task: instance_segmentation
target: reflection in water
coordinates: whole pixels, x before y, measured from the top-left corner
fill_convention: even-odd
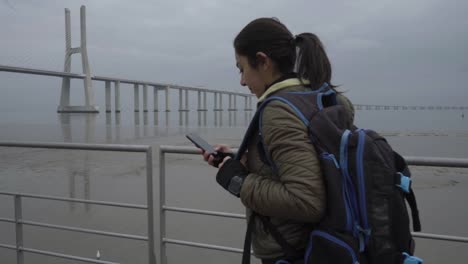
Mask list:
[[[69,114],[59,114],[59,121],[61,125],[62,133],[64,142],[71,142],[72,140],[71,135],[70,116]]]
[[[154,112],[153,119],[153,124],[154,126],[158,126],[159,124],[159,112]]]
[[[136,139],[140,138],[140,119],[139,112],[134,112],[134,138]]]
[[[223,126],[223,118],[222,118],[223,116],[221,111],[214,111],[214,117],[215,125],[214,123],[215,127],[221,126],[219,127]]]
[[[244,126],[248,126],[252,117],[252,112],[250,111],[246,111],[244,115]]]
[[[105,114],[106,120],[106,141],[107,143],[111,143],[112,141],[112,126],[111,113],[107,113]]]
[[[180,111],[179,114],[179,126],[188,126],[189,124],[189,117],[188,119],[189,112],[187,111]]]
[[[116,113],[115,114],[115,122],[116,128],[115,126],[116,137],[116,141],[119,142],[120,142],[120,126],[121,116],[120,112]]]
[[[77,197],[76,193],[77,187],[76,185],[78,177],[82,176],[84,199],[89,200],[90,198],[90,189],[91,185],[90,178],[90,155],[89,151],[81,152],[84,154],[82,168],[77,168],[77,163],[73,153],[69,151],[65,151],[67,158],[65,162],[65,167],[68,171],[69,179],[69,197],[73,199]],[[95,141],[94,135],[96,119],[97,115],[93,114],[72,114],[60,113],[59,116],[60,123],[62,130],[62,135],[64,142],[72,142],[73,140],[71,130],[72,132],[72,119],[77,119],[77,121],[82,121],[84,116],[85,125],[84,126],[85,130],[83,142],[90,143]],[[110,114],[106,114],[106,140],[112,141],[111,118]],[[76,204],[74,203],[69,203],[70,211],[74,211]],[[90,209],[90,204],[85,204],[85,209],[88,213]]]
[[[147,137],[148,133],[148,112],[144,112],[143,115],[144,124],[143,131],[143,136],[146,137]]]
[[[124,114],[118,113],[102,113],[101,115],[83,114],[62,114],[58,115],[64,142],[94,142],[99,141],[107,143],[119,143],[123,137],[128,138],[139,139],[150,136],[158,136],[165,128],[186,126],[187,127],[205,127],[209,126],[220,127],[236,127],[240,125],[248,126],[252,115],[251,111],[193,111],[182,111],[178,112],[136,112]],[[100,136],[95,140],[95,135]],[[101,131],[101,134],[96,134]]]
[[[235,126],[237,126],[237,112],[235,111],[230,111],[229,114],[229,125],[230,127]]]
[[[207,111],[198,111],[198,125],[199,127],[206,126],[207,124]]]
[[[165,123],[166,127],[169,127],[169,111],[166,111],[165,114]]]

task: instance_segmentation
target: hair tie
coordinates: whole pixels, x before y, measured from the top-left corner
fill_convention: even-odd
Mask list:
[[[296,38],[297,40],[297,35],[295,36],[290,39],[290,43],[292,46],[296,46],[297,45],[297,41]]]

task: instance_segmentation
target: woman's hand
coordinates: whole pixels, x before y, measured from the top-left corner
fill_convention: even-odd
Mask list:
[[[218,144],[214,146],[214,149],[218,152],[228,153],[232,153],[232,152],[231,148],[227,145],[223,144]],[[215,160],[214,156],[210,154],[205,151],[201,150],[205,161],[207,161],[210,165],[214,166],[214,160]],[[232,158],[230,157],[225,157],[222,162],[218,165],[218,169],[219,168],[223,165],[226,160]]]

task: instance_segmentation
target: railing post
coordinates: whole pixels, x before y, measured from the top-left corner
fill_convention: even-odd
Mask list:
[[[114,82],[114,86],[115,104],[115,111],[116,113],[120,113],[120,81],[116,81]]]
[[[167,261],[166,256],[166,246],[164,242],[165,235],[166,231],[165,232],[166,224],[165,212],[163,208],[165,201],[165,152],[161,150],[159,152],[159,166],[160,170],[159,177],[159,191],[160,195],[159,200],[159,224],[160,222],[159,229],[159,247],[160,251],[159,256],[159,261],[158,263],[162,264],[166,264]]]
[[[22,250],[23,244],[23,226],[21,222],[22,220],[22,207],[21,196],[19,195],[14,195],[14,200],[15,222],[16,244],[17,260],[17,264],[23,264],[24,262],[24,254]]]
[[[154,222],[153,189],[153,161],[152,157],[153,151],[152,147],[148,147],[146,154],[146,169],[147,173],[146,177],[147,183],[146,182],[147,188],[147,205],[148,209],[147,213],[148,229],[148,254],[149,264],[156,264],[156,259],[154,251],[155,250],[154,237]]]
[[[138,112],[139,112],[139,85],[135,83],[134,86],[134,106],[135,110],[133,111]]]
[[[144,112],[148,112],[147,101],[148,101],[147,96],[148,90],[147,92],[148,88],[147,90],[147,84],[144,84],[143,87],[143,110]]]
[[[232,111],[232,94],[229,94],[228,99],[229,97],[228,111]]]
[[[111,85],[110,81],[105,81],[105,97],[106,113],[110,113],[111,111]]]

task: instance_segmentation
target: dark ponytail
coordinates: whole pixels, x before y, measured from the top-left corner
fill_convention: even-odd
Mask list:
[[[326,81],[333,89],[334,87],[331,83],[332,72],[331,65],[322,43],[316,35],[311,33],[303,33],[296,36],[295,41],[298,48],[299,49],[297,63],[297,71],[298,77],[309,81],[311,89],[318,89]]]

